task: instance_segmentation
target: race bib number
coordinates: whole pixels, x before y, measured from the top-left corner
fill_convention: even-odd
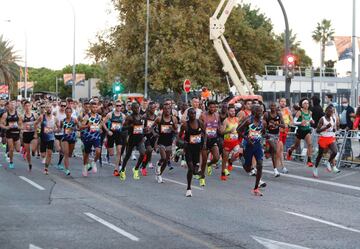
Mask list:
[[[150,120],[147,120],[147,128],[151,128],[153,126],[154,122],[155,121]]]
[[[33,131],[34,129],[34,124],[32,123],[25,123],[24,129],[26,130],[24,131]]]
[[[258,140],[261,139],[261,131],[253,130],[252,129],[249,133],[249,137],[254,140]]]
[[[68,135],[72,134],[72,129],[70,128],[66,128],[65,130],[65,134]]]
[[[230,136],[230,140],[237,140],[238,138],[238,134],[236,133],[231,133]]]
[[[111,126],[111,130],[115,130],[116,131],[121,130],[122,127],[120,123],[112,123]]]
[[[53,131],[53,129],[49,127],[45,127],[44,129],[44,133],[49,134],[47,133],[52,133]]]
[[[197,144],[201,143],[201,134],[197,134],[199,135],[190,135],[190,144]]]
[[[16,122],[9,122],[9,127],[12,128],[18,128],[18,123]]]
[[[133,134],[136,135],[143,134],[143,125],[134,125]]]
[[[90,128],[90,132],[98,132],[100,129],[98,125],[91,125]]]
[[[217,129],[216,128],[208,127],[206,129],[206,134],[210,137],[215,137],[217,133]]]
[[[171,133],[171,125],[161,125],[161,133],[167,133],[165,134]]]

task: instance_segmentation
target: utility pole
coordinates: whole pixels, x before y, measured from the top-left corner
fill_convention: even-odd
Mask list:
[[[146,32],[145,49],[145,80],[144,93],[144,97],[147,98],[148,98],[148,63],[149,45],[149,27],[150,9],[150,5],[149,0],[147,0],[147,9],[146,26]]]
[[[352,33],[352,75],[351,94],[351,103],[353,107],[356,107],[357,105],[356,97],[358,94],[357,84],[356,73],[356,44],[357,40],[356,33],[356,0],[353,0],[353,6]]]

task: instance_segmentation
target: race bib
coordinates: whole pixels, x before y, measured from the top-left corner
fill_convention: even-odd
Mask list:
[[[44,133],[49,134],[47,133],[52,133],[53,131],[53,129],[49,127],[45,127],[44,129]]]
[[[171,125],[161,125],[161,133],[167,133],[165,134],[171,133]]]
[[[12,128],[18,128],[18,123],[16,122],[9,122],[9,127]]]
[[[122,127],[120,123],[117,123],[115,122],[111,124],[111,130],[115,130],[116,131],[121,130]]]
[[[206,129],[206,133],[208,136],[209,137],[215,137],[217,133],[217,129],[216,128],[208,127]]]
[[[24,130],[27,131],[33,131],[34,129],[34,124],[32,123],[25,123]]]
[[[201,143],[201,134],[197,134],[199,135],[190,135],[190,144],[197,144]]]
[[[231,133],[230,136],[230,140],[237,140],[238,138],[238,134],[236,133]]]
[[[147,128],[151,128],[153,126],[154,122],[155,121],[150,120],[147,120]]]
[[[254,140],[258,140],[261,139],[262,136],[261,131],[254,130],[250,130],[249,133],[249,137]]]
[[[143,125],[134,125],[133,134],[137,135],[142,134],[143,134]]]
[[[91,125],[90,128],[90,132],[98,132],[100,129],[98,125]]]
[[[68,135],[72,134],[72,131],[74,131],[70,128],[66,128],[65,130],[65,134]]]

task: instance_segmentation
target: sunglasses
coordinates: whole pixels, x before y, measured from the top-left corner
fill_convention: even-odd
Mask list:
[[[116,105],[116,107],[122,107],[122,105]]]
[[[66,105],[61,105],[61,107],[66,107]]]

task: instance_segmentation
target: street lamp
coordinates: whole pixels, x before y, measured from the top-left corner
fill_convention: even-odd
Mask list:
[[[73,59],[72,76],[72,99],[75,99],[75,91],[76,75],[75,62],[76,40],[76,14],[74,6],[70,0],[67,0],[67,1],[70,5],[72,9],[73,15]]]
[[[150,5],[149,0],[147,0],[147,11],[146,28],[146,32],[145,49],[145,79],[144,96],[146,98],[148,98],[148,61],[149,43],[149,27],[150,9]]]

